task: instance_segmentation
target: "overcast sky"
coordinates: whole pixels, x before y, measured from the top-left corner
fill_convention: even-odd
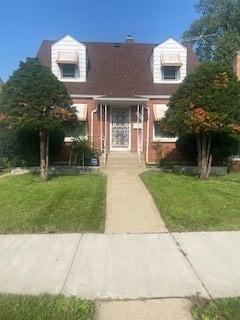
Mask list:
[[[20,61],[25,61],[26,57],[35,57],[43,40],[57,40],[67,34],[71,35],[80,41],[121,42],[125,42],[126,35],[132,35],[136,42],[153,43],[157,44],[165,40],[170,36],[178,40],[182,34],[198,16],[195,11],[194,5],[199,0],[114,0],[43,0],[39,1],[29,0],[2,0],[0,3],[0,77],[3,81],[7,81],[9,77],[18,67]]]

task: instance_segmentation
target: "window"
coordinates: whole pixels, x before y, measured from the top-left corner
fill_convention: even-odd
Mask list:
[[[76,78],[77,76],[77,66],[74,64],[61,64],[62,78]]]
[[[170,137],[165,133],[161,131],[159,122],[155,121],[154,123],[153,132],[153,141],[166,142],[176,142],[177,138],[175,137]]]
[[[161,131],[159,122],[154,122],[154,140],[158,140],[162,138],[166,138],[167,136],[166,134]]]
[[[64,141],[67,142],[71,142],[75,137],[75,139],[77,138],[86,139],[87,137],[87,121],[81,121],[80,123],[79,121],[77,128],[75,128],[70,124],[72,123],[66,123],[64,127],[65,138]]]
[[[180,73],[179,70],[180,72],[180,67],[178,66],[164,66],[162,69],[162,78],[165,80],[179,80]]]

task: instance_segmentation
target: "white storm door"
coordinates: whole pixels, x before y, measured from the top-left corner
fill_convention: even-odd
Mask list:
[[[130,150],[130,109],[128,108],[112,108],[111,121],[111,129],[110,131],[111,135],[110,140],[111,138],[111,150],[116,151],[126,151]]]

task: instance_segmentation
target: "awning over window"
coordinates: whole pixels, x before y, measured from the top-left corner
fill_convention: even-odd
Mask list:
[[[81,104],[73,104],[73,107],[76,108],[76,112],[78,120],[81,121],[86,121],[87,115],[87,104],[79,103]]]
[[[168,108],[166,104],[154,104],[153,106],[154,116],[154,120],[157,121],[161,120],[164,116],[166,111],[167,111]]]
[[[180,55],[178,54],[161,54],[161,62],[162,66],[182,66],[182,61],[181,63]]]
[[[78,53],[76,52],[65,52],[61,51],[58,53],[58,57],[56,61],[59,64],[77,64],[78,62]]]

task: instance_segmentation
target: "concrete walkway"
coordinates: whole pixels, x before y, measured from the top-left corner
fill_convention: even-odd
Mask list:
[[[131,233],[153,233],[168,232],[152,198],[152,197],[139,177],[139,175],[145,168],[142,163],[138,164],[138,159],[136,154],[134,154],[123,152],[121,153],[118,152],[114,153],[110,153],[106,166],[100,170],[107,175],[107,197],[106,214],[105,233],[109,234],[110,233],[122,234]]]

